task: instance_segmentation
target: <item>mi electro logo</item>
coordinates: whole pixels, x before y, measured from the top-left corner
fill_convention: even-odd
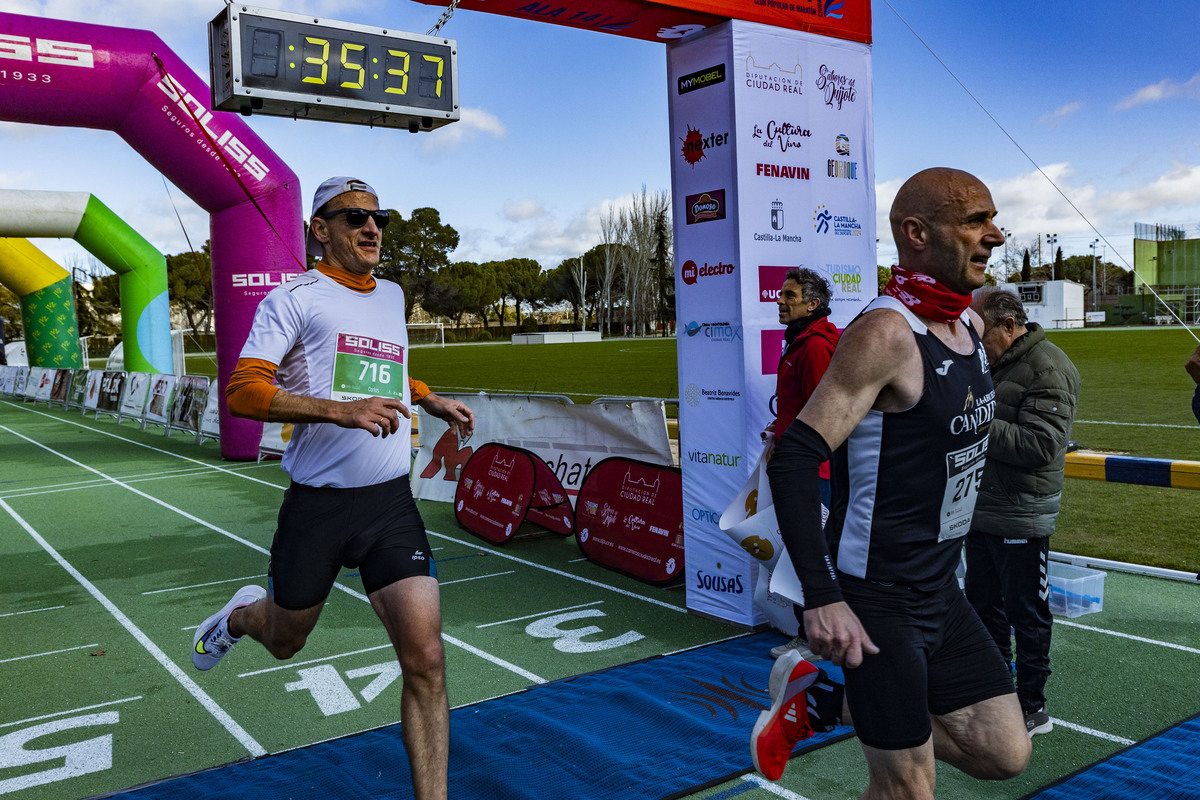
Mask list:
[[[687,225],[716,220],[726,219],[725,202],[725,189],[719,189],[692,195],[685,196],[685,216]]]
[[[682,76],[678,79],[677,88],[679,95],[724,82],[726,76],[724,63],[721,63],[708,68]]]
[[[703,266],[697,266],[694,261],[688,260],[681,267],[681,278],[686,285],[695,285],[700,278],[721,275],[731,275],[734,271],[734,265],[722,263],[710,264],[705,262]]]

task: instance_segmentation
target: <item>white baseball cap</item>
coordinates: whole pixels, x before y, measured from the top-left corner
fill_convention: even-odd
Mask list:
[[[344,176],[336,176],[328,179],[321,184],[314,194],[309,220],[310,226],[306,239],[306,252],[313,257],[319,257],[323,254],[322,244],[314,237],[311,227],[311,221],[325,204],[339,195],[350,192],[366,192],[378,198],[377,192],[367,183],[358,179]]]

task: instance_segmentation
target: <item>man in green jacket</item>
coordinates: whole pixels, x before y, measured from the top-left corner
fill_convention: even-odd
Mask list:
[[[966,595],[1004,655],[1011,662],[1010,628],[1015,639],[1017,692],[1029,735],[1049,732],[1054,727],[1046,711],[1045,684],[1051,672],[1049,662],[1052,617],[1049,609],[1048,550],[1060,507],[1068,438],[1080,389],[1080,374],[1063,351],[1047,340],[1043,328],[1029,321],[1016,293],[993,287],[976,290],[971,305],[984,321],[982,340],[989,362],[996,394],[996,412],[989,431],[987,459],[971,526],[966,542]]]

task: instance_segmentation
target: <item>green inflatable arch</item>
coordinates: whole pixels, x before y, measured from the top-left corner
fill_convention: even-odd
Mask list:
[[[73,192],[0,190],[0,237],[39,237],[72,238],[118,276],[125,370],[166,374],[173,372],[167,274],[165,257],[93,195]],[[0,282],[20,297],[30,365],[65,368],[82,367],[70,274],[23,238],[0,238]]]

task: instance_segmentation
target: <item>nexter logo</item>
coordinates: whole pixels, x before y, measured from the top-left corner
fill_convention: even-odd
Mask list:
[[[726,76],[724,63],[722,63],[679,77],[677,84],[678,94],[682,95],[692,91],[723,82]]]

